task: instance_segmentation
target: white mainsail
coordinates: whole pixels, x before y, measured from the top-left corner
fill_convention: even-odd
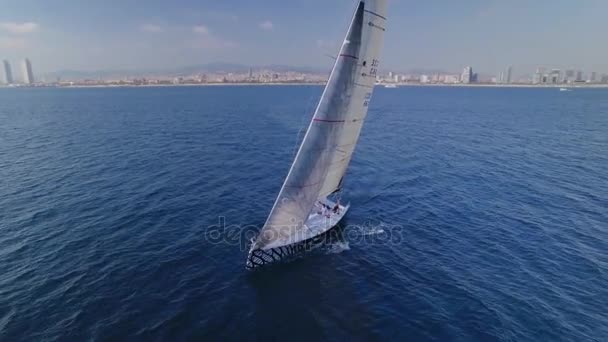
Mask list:
[[[343,177],[349,164],[364,121],[366,117],[375,82],[381,48],[385,29],[387,0],[360,0],[358,4],[347,34],[343,43],[324,91],[299,150],[267,220],[252,248],[265,250],[289,245],[301,241],[304,235],[300,232],[313,207],[318,200],[322,200],[340,188]]]

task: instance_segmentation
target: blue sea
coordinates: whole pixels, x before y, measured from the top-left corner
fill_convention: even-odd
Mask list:
[[[264,224],[323,89],[317,86],[193,87],[76,89],[0,89],[0,341],[158,341],[291,340],[366,341],[608,341],[608,89],[581,89],[562,93],[555,89],[432,87],[377,88],[361,138],[345,180],[343,199],[352,205],[345,219],[325,243],[299,259],[253,272],[244,270],[248,240]]]

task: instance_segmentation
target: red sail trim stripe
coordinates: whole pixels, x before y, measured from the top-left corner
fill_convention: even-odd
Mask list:
[[[363,11],[373,15],[385,20],[387,19],[387,18],[379,14],[372,11],[366,10]]]
[[[347,54],[340,54],[339,56],[343,57],[347,57],[352,58],[358,60],[359,58],[355,56]]]
[[[335,123],[343,123],[346,121],[344,120],[330,120],[314,118],[313,121],[318,122]]]

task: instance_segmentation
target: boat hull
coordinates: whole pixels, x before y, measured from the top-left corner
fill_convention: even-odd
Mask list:
[[[323,235],[337,225],[345,215],[351,205],[341,206],[337,214],[331,210],[327,213],[311,213],[303,228],[308,234],[304,235],[299,241],[280,246],[261,249],[251,249],[248,255],[246,265],[246,269],[251,270],[273,263],[285,261],[302,254],[309,250],[311,246],[316,245],[321,240]],[[332,202],[326,200],[326,205],[332,206]]]

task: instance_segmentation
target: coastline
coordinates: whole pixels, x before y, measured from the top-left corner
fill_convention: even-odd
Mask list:
[[[498,84],[484,83],[462,84],[410,84],[407,83],[403,84],[397,84],[397,87],[419,86],[424,87],[480,87],[503,88],[557,88],[555,89],[564,88],[608,88],[608,84],[578,84],[574,85],[568,84]]]
[[[0,89],[33,88],[132,88],[143,87],[147,88],[154,87],[223,87],[237,86],[239,87],[248,86],[324,86],[327,82],[289,82],[259,83],[240,82],[238,83],[210,83],[188,84],[143,84],[139,85],[135,84],[76,84],[72,85],[54,84],[22,85],[0,85]],[[417,83],[400,83],[398,84],[391,83],[387,84],[376,84],[377,87],[384,87],[388,84],[397,88],[404,87],[459,87],[482,88],[556,88],[581,89],[590,88],[594,89],[603,88],[608,88],[608,84],[577,84],[573,85],[567,84],[501,84],[479,83],[467,84]]]

